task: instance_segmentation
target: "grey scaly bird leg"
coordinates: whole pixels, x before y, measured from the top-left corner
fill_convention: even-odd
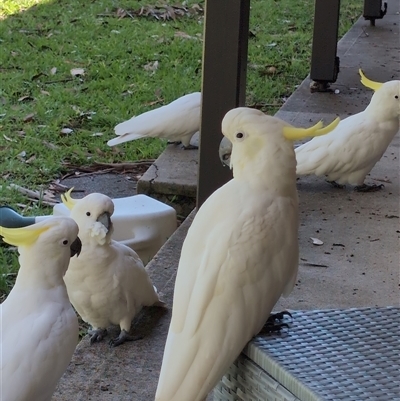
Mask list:
[[[123,329],[122,329],[118,337],[114,339],[111,339],[109,342],[110,347],[115,347],[120,345],[128,341],[135,341],[139,340],[143,338],[143,336],[130,336],[128,332]]]
[[[92,344],[96,342],[101,342],[99,341],[103,340],[107,333],[107,331],[108,330],[99,328],[97,329],[88,330],[88,334],[91,336],[90,339],[90,343]]]

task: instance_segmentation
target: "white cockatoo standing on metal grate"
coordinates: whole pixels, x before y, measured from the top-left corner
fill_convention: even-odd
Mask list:
[[[260,332],[270,315],[272,309],[281,296],[289,294],[295,284],[298,265],[298,201],[296,187],[296,163],[292,140],[327,133],[337,122],[321,130],[322,122],[309,129],[297,129],[277,118],[265,115],[261,111],[247,108],[237,108],[228,112],[222,122],[222,132],[233,144],[231,161],[234,178],[212,194],[199,209],[184,241],[176,279],[171,323],[169,329],[155,401],[203,401],[250,339]]]
[[[82,243],[82,251],[79,258],[72,258],[69,269],[64,279],[67,286],[68,294],[72,304],[84,321],[92,325],[91,338],[92,343],[103,339],[106,333],[106,329],[111,325],[119,325],[121,329],[120,336],[110,341],[110,345],[117,346],[126,341],[138,339],[138,336],[129,336],[132,321],[143,306],[163,306],[143,264],[136,252],[127,246],[111,239],[113,229],[111,218],[114,211],[114,204],[111,198],[103,194],[97,193],[92,193],[81,199],[73,199],[70,195],[72,189],[62,196],[63,203],[70,209],[70,216],[78,224],[80,236]]]
[[[194,134],[199,131],[200,125],[200,116],[201,96],[201,92],[195,92],[181,97],[166,105],[153,110],[148,111],[119,124],[115,128],[115,133],[117,137],[108,141],[107,144],[113,146],[126,142],[146,137],[163,138],[175,143],[180,142],[186,150],[196,147],[189,144]]]
[[[67,217],[53,217],[23,228],[0,228],[0,235],[5,242],[18,247],[20,267],[15,284],[7,298],[0,306],[0,342],[1,346],[0,365],[0,399],[4,401],[50,401],[60,378],[67,368],[77,344],[79,335],[78,320],[69,300],[63,277],[69,265],[70,257],[80,252],[81,244],[78,236],[78,227],[74,221]]]
[[[361,81],[365,86],[375,91],[369,104],[364,111],[343,119],[335,129],[324,137],[314,138],[308,142],[296,148],[297,172],[298,176],[314,174],[318,176],[326,176],[328,180],[338,187],[344,184],[355,185],[356,190],[365,192],[379,190],[384,185],[368,185],[364,183],[365,177],[381,158],[399,129],[400,103],[400,80],[389,81],[383,84],[371,81],[359,70]]]

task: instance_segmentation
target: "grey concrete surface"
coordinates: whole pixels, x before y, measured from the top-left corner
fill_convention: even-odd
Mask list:
[[[399,304],[399,156],[399,136],[397,136],[381,160],[372,171],[368,181],[384,183],[385,187],[382,191],[374,193],[355,193],[349,188],[342,190],[335,189],[321,179],[310,177],[300,179],[298,185],[300,201],[301,225],[299,233],[301,252],[298,282],[292,294],[279,302],[276,309],[285,308],[298,309],[347,307]],[[61,380],[53,401],[80,401],[87,400],[106,401],[123,400],[146,401],[154,399],[164,345],[170,319],[174,281],[182,243],[192,219],[193,213],[164,246],[148,266],[151,277],[169,308],[167,312],[156,308],[144,310],[132,328],[133,332],[146,334],[144,339],[133,343],[127,343],[115,349],[110,349],[105,342],[89,346],[86,339],[80,343],[68,370]],[[306,125],[323,117],[330,121],[337,114],[343,116],[363,110],[372,93],[361,86],[357,72],[359,65],[371,79],[386,81],[395,77],[400,79],[399,54],[399,0],[388,0],[389,6],[388,15],[373,28],[361,18],[338,44],[342,68],[338,81],[331,88],[340,90],[339,94],[309,94],[307,78],[277,115],[298,125]],[[176,158],[173,165],[169,164],[171,171],[187,168]],[[320,246],[313,245],[309,237],[318,238],[325,243]],[[160,167],[166,175],[168,171],[166,165]],[[190,154],[178,150],[189,159]]]

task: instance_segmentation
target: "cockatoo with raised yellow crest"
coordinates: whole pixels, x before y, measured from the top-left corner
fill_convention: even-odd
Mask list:
[[[189,144],[194,134],[199,131],[200,123],[200,116],[201,96],[201,92],[195,92],[181,97],[166,105],[146,112],[130,119],[117,125],[114,130],[117,137],[108,141],[107,144],[113,146],[126,142],[146,137],[161,138],[168,139],[169,142],[181,143],[185,149],[190,149],[196,147]]]
[[[92,325],[93,329],[90,333],[92,343],[103,339],[109,326],[114,325],[119,325],[121,329],[120,335],[110,341],[110,345],[115,346],[119,345],[126,341],[138,339],[129,335],[131,324],[133,319],[143,306],[163,306],[143,264],[137,253],[125,245],[111,239],[113,229],[111,218],[114,211],[114,205],[112,199],[101,193],[92,193],[81,199],[73,199],[70,195],[72,189],[61,197],[63,202],[70,210],[70,216],[78,224],[80,236],[82,243],[82,251],[79,258],[72,258],[69,269],[64,279],[67,287],[69,297],[72,304],[84,321]]]
[[[298,201],[296,187],[296,163],[292,140],[326,133],[329,129],[321,128],[322,122],[308,129],[297,129],[277,118],[266,115],[256,109],[239,108],[228,111],[222,122],[222,132],[233,144],[231,160],[234,178],[213,193],[199,209],[184,241],[176,278],[172,315],[155,400],[160,401],[200,401],[204,400],[251,338],[260,332],[279,298],[290,293],[295,283],[298,266]]]
[[[379,190],[384,185],[368,185],[364,183],[365,177],[381,158],[399,129],[400,103],[400,80],[389,81],[383,84],[369,80],[359,69],[362,84],[375,91],[369,104],[364,111],[343,119],[337,127],[326,136],[315,138],[296,148],[297,172],[298,176],[314,174],[318,176],[326,176],[327,180],[338,186],[345,184],[354,185],[356,190],[365,192]]]
[[[78,227],[74,221],[67,217],[53,217],[23,228],[8,228],[0,227],[0,236],[5,242],[18,247],[20,268],[13,288],[7,298],[0,306],[0,400],[5,401],[50,401],[60,378],[67,368],[78,342],[79,333],[77,317],[69,301],[63,277],[68,267],[70,257],[80,252],[81,244],[78,236]]]

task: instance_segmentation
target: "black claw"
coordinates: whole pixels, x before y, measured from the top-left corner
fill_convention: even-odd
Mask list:
[[[380,190],[384,188],[384,185],[382,184],[378,185],[374,184],[371,185],[363,184],[359,186],[357,186],[353,189],[358,192],[375,192]]]
[[[116,347],[128,341],[135,341],[143,339],[143,336],[131,336],[126,333],[128,332],[122,331],[121,332],[119,336],[115,338],[110,340],[109,343],[110,348],[112,347]]]
[[[267,323],[269,322],[273,323],[277,322],[281,322],[287,316],[289,316],[291,318],[291,322],[293,321],[293,317],[291,313],[290,312],[285,310],[285,311],[280,312],[272,314],[270,316],[267,321]]]
[[[345,185],[339,184],[335,181],[331,181],[327,180],[327,183],[331,184],[334,188],[343,189],[347,188],[346,187]]]
[[[278,334],[287,334],[290,328],[290,324],[292,323],[293,319],[292,314],[287,311],[284,311],[272,314],[271,314],[264,326],[259,334],[268,335],[273,333]],[[287,315],[292,319],[289,323],[284,323],[283,321]]]
[[[95,330],[91,330],[87,333],[91,334],[90,340],[90,344],[92,345],[96,342],[98,342],[102,341],[107,333],[107,330],[105,329],[97,329]]]

